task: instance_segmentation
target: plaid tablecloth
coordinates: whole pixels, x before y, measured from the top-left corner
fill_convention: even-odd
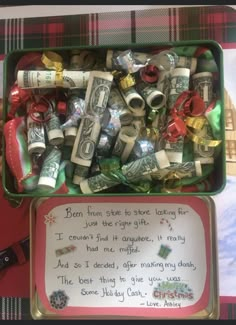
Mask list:
[[[138,11],[130,11],[107,13],[99,13],[79,15],[31,18],[7,19],[0,20],[0,59],[2,60],[9,51],[17,49],[46,47],[88,45],[122,45],[134,43],[166,42],[170,41],[189,40],[213,39],[220,43],[224,49],[232,48],[236,48],[236,11],[227,6],[218,5],[220,6],[173,8],[144,10]],[[30,319],[29,304],[29,298],[10,298],[2,297],[0,300],[0,319]],[[231,318],[236,319],[236,304],[228,304],[221,304],[221,318]]]

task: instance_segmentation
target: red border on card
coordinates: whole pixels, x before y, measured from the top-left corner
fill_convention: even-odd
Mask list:
[[[102,315],[131,316],[151,318],[172,317],[179,318],[191,315],[204,309],[208,306],[210,294],[210,277],[211,255],[210,231],[209,212],[207,205],[203,200],[197,197],[112,197],[95,197],[93,198],[50,198],[42,203],[37,210],[36,227],[37,227],[34,259],[35,275],[35,283],[38,293],[40,299],[45,308],[51,312],[55,313],[62,316],[85,316],[89,315],[94,316]],[[45,257],[46,235],[46,227],[42,219],[43,216],[48,214],[54,207],[61,205],[72,203],[136,203],[167,203],[184,204],[190,206],[200,216],[204,229],[206,248],[206,278],[203,293],[201,297],[194,305],[181,308],[167,308],[113,307],[67,307],[62,310],[56,310],[51,306],[45,291]]]

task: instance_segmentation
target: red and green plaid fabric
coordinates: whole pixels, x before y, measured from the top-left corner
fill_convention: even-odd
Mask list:
[[[0,53],[2,56],[12,50],[25,48],[50,47],[72,46],[83,45],[100,45],[123,44],[137,43],[142,44],[153,42],[163,42],[185,40],[190,40],[213,39],[220,43],[224,49],[225,48],[236,46],[236,12],[228,6],[220,6],[171,8],[105,13],[89,14],[65,16],[30,18],[25,18],[0,20]]]
[[[174,8],[156,9],[107,13],[88,14],[67,16],[9,19],[4,19],[0,20],[0,59],[3,59],[6,54],[12,50],[19,49],[50,47],[75,46],[82,45],[122,45],[134,43],[142,44],[156,42],[163,42],[187,40],[204,40],[211,39],[220,43],[223,48],[236,48],[236,12],[228,6],[218,5],[218,6]],[[6,298],[2,297],[0,300],[0,319],[29,319],[29,299],[13,298]],[[232,318],[236,319],[236,304],[221,304],[221,319]]]

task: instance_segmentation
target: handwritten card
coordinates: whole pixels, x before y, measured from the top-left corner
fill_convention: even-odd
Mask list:
[[[53,198],[46,200],[38,207],[36,218],[35,259],[35,281],[39,297],[45,308],[54,313],[62,315],[114,315],[144,317],[169,317],[184,317],[199,312],[208,305],[210,294],[210,238],[209,211],[204,201],[199,198],[136,198],[95,198],[91,199],[69,198]]]

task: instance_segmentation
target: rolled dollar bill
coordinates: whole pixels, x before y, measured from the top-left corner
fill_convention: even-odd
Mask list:
[[[30,114],[29,114],[27,118],[27,133],[28,147],[28,151],[30,155],[35,154],[41,154],[45,151],[46,147],[45,142],[45,133],[43,123],[38,123],[33,120]],[[40,113],[35,112],[34,115],[36,117],[40,117]]]
[[[96,56],[95,52],[84,50],[80,50],[76,51],[72,51],[70,61],[70,70],[91,70],[94,66],[96,62]]]
[[[128,181],[135,181],[139,178],[146,175],[150,175],[151,173],[155,172],[160,169],[169,167],[169,161],[166,155],[164,150],[163,150],[150,155],[149,155],[130,163],[123,165],[121,171]],[[84,180],[80,184],[80,188],[83,194],[88,194],[95,193],[112,187],[117,185],[121,183],[121,181],[113,179],[101,173],[101,174],[94,176]]]
[[[131,125],[139,132],[142,127],[143,129],[146,125],[145,119],[146,115],[146,111],[144,110],[140,110],[142,111],[135,111],[133,114],[133,119]]]
[[[81,166],[90,167],[91,165],[97,143],[101,129],[101,125],[99,121],[90,119],[91,118],[85,118],[81,121],[76,138],[73,147],[71,157],[71,161],[76,164]]]
[[[158,90],[153,86],[148,85],[144,83],[142,83],[138,85],[138,90],[146,102],[149,107],[155,110],[157,110],[165,105],[166,101],[166,98],[164,94]]]
[[[99,174],[83,180],[80,183],[80,188],[82,193],[85,194],[90,194],[103,191],[103,190],[114,187],[115,186],[120,184],[121,182],[118,180],[112,179],[109,177],[101,173],[102,174]]]
[[[202,176],[202,171],[201,162],[199,161],[192,161],[190,162],[186,162],[178,164],[178,163],[171,164],[169,167],[159,170],[158,171],[151,174],[152,179],[155,180],[161,180],[165,178],[168,175],[169,178],[173,177],[173,179],[177,177],[178,178],[189,178],[197,176]]]
[[[46,113],[44,113],[44,118],[49,120],[46,123],[46,130],[49,142],[51,145],[56,146],[60,145],[64,143],[64,135],[62,130],[61,129],[60,124],[60,120],[55,111],[53,107],[53,105],[49,105],[49,107]]]
[[[123,109],[127,109],[127,105],[122,96],[118,88],[114,87],[112,87],[110,91],[109,97],[108,100],[108,107],[109,107],[113,109],[118,111],[122,111]]]
[[[72,146],[73,146],[77,133],[78,130],[79,120],[85,113],[85,104],[84,100],[78,97],[73,95],[68,100],[67,104],[66,121],[62,126],[61,124],[61,129],[64,129],[65,135],[65,144]]]
[[[46,71],[40,70],[41,71],[35,70],[28,70],[30,71],[19,70],[17,74],[17,82],[19,87],[27,89],[30,88],[55,88],[58,86],[65,88],[77,88],[86,89],[88,84],[90,73],[89,71],[78,71],[64,70],[61,72],[50,70],[44,70]]]
[[[194,90],[198,92],[200,96],[203,100],[205,104],[206,109],[207,108],[211,102],[213,98],[213,74],[210,72],[201,72],[196,74],[195,73],[192,77],[193,85]]]
[[[46,152],[46,156],[43,162],[42,168],[40,174],[38,183],[37,187],[43,190],[48,190],[53,189],[55,188],[59,170],[61,158],[61,151],[56,147],[49,147]]]
[[[129,156],[128,162],[130,162],[141,158],[145,156],[155,152],[154,148],[154,144],[152,141],[144,139],[140,138],[142,139],[137,139],[130,155]]]
[[[176,100],[180,94],[184,91],[189,89],[189,83],[190,73],[190,69],[186,68],[176,68],[171,71],[171,76],[170,89],[168,99],[168,108],[171,109],[175,103]]]
[[[144,110],[145,106],[145,102],[144,100],[134,87],[130,87],[130,88],[125,90],[121,90],[121,93],[129,109],[133,112],[140,111]]]
[[[178,56],[174,51],[169,50],[165,50],[153,55],[150,60],[149,63],[149,64],[154,65],[161,71],[162,70],[168,71],[175,68],[178,61]]]
[[[115,157],[116,156],[120,157],[122,164],[123,164],[127,161],[132,150],[135,144],[135,140],[137,139],[138,135],[138,131],[132,126],[125,126],[121,128],[119,133],[114,147],[112,153]]]
[[[197,66],[198,62],[197,58],[193,57],[189,57],[179,56],[178,59],[176,66],[176,68],[186,68],[190,69],[190,75],[194,74],[196,71]]]
[[[108,100],[108,104],[109,110],[112,116],[119,116],[120,121],[121,125],[128,125],[132,122],[133,118],[132,113],[128,108],[128,107],[121,94],[118,88],[113,87],[110,92],[110,94]]]
[[[168,71],[162,70],[161,72],[160,70],[159,77],[157,83],[157,90],[158,90],[165,95],[166,98],[168,98],[170,86],[170,78],[171,76],[170,71]]]
[[[178,137],[180,138],[175,142],[166,141],[164,147],[169,160],[172,163],[182,163],[183,156],[184,140],[182,137]]]
[[[143,157],[139,159],[124,165],[123,165],[121,169],[123,174],[126,178],[128,181],[132,181],[136,179],[141,176],[148,175],[160,169],[166,168],[170,166],[170,163],[166,153],[165,150],[162,150]]]
[[[95,71],[91,72],[87,90],[85,98],[85,104],[86,106],[85,111],[88,116],[81,121],[77,135],[74,144],[71,157],[71,161],[79,165],[90,167],[91,165],[95,150],[99,137],[101,126],[100,120],[101,120],[106,108],[110,92],[110,90],[113,78],[112,74],[107,72]]]
[[[89,167],[77,165],[75,165],[73,177],[73,181],[72,179],[73,184],[79,185],[81,182],[83,180],[87,178],[89,174]]]
[[[106,133],[107,132],[102,131],[100,135],[100,137],[97,146],[96,150],[96,154],[99,156],[105,157],[109,157],[112,149],[112,147],[114,144],[114,138],[113,136]]]
[[[199,160],[201,163],[202,164],[212,164],[214,163],[214,159],[215,147],[203,146],[205,145],[198,144],[194,142],[193,144],[194,152],[194,158],[195,160]],[[199,136],[202,138],[210,140],[212,139],[213,141],[213,137],[211,128],[209,124],[205,124],[202,129],[198,132],[198,136]]]

